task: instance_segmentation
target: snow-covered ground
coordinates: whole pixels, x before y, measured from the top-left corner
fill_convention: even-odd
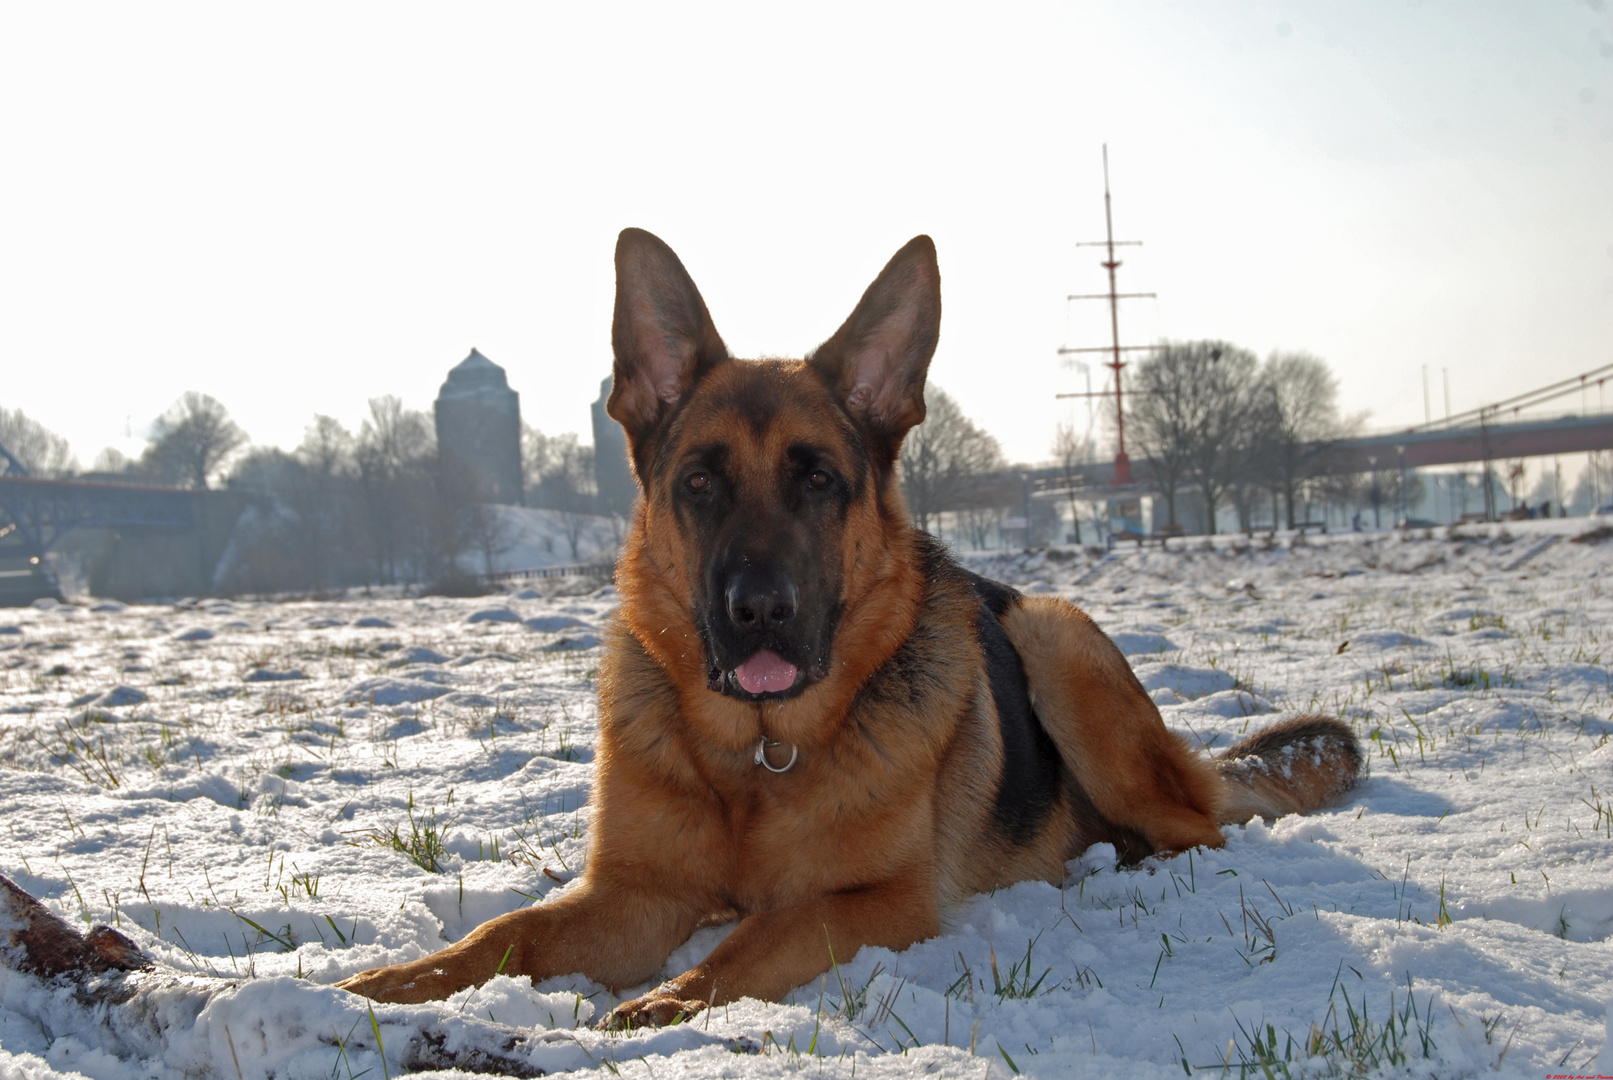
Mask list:
[[[614,1037],[588,1029],[610,999],[582,977],[539,984],[501,977],[430,1012],[556,1031],[532,1061],[551,1072],[601,1068],[631,1076],[1115,1076],[1248,1075],[1351,1074],[1376,1062],[1405,1077],[1613,1072],[1606,1027],[1613,967],[1613,542],[1574,543],[1584,520],[1395,536],[1188,542],[1187,549],[970,557],[971,566],[1030,589],[1071,596],[1120,642],[1172,726],[1221,747],[1274,714],[1316,709],[1346,717],[1367,743],[1371,773],[1345,805],[1313,816],[1228,828],[1226,847],[1121,870],[1104,848],[1071,863],[1065,885],[1024,884],[970,901],[940,937],[898,954],[868,949],[782,1004],[742,1002],[668,1031]],[[105,1080],[154,1076],[382,1077],[369,1014],[358,1000],[319,986],[366,967],[420,956],[493,916],[562,889],[584,860],[596,719],[592,682],[600,626],[615,604],[608,588],[587,596],[210,603],[178,608],[97,604],[0,613],[0,869],[73,923],[111,922],[172,968],[246,981],[168,1026],[156,1057],[117,1057],[63,1018],[63,999],[24,975],[0,971],[0,1079],[76,1071]],[[403,1014],[379,1009],[377,1029],[395,1074]],[[710,929],[674,954],[668,973],[690,965],[722,936]]]

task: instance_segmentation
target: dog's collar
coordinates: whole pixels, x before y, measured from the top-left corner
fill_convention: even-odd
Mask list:
[[[769,771],[777,774],[789,771],[797,761],[798,755],[798,748],[795,744],[791,744],[791,752],[788,762],[781,767],[776,767],[772,765],[767,756],[767,750],[769,746],[783,746],[781,742],[770,742],[764,735],[760,741],[754,755],[754,764],[761,765]]]

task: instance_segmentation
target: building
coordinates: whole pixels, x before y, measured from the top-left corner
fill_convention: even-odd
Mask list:
[[[465,466],[480,486],[479,498],[486,502],[509,504],[522,503],[521,430],[519,395],[508,386],[505,370],[473,348],[467,358],[450,370],[433,407],[439,452]]]
[[[602,380],[600,397],[591,406],[595,454],[594,459],[595,475],[602,511],[627,515],[638,493],[628,460],[625,431],[605,410],[613,384],[613,376]]]

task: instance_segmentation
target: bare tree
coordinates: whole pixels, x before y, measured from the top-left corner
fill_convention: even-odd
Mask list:
[[[247,443],[247,436],[230,418],[224,406],[210,395],[188,391],[155,422],[152,441],[142,457],[141,468],[158,479],[205,490],[209,479],[233,453]]]
[[[67,440],[26,415],[19,409],[12,410],[0,407],[0,445],[30,474],[47,477],[66,476],[78,471],[78,463]],[[4,472],[7,466],[4,458],[0,458],[0,472]]]
[[[559,513],[562,531],[566,537],[572,559],[579,559],[581,537],[588,524],[597,516],[598,505],[593,446],[581,443],[575,434],[567,433],[550,440],[551,469],[544,479],[544,503]]]
[[[1200,397],[1201,411],[1191,444],[1190,469],[1205,502],[1207,531],[1213,535],[1217,530],[1217,512],[1223,498],[1238,481],[1240,470],[1247,464],[1253,442],[1252,400],[1257,384],[1258,360],[1252,353],[1221,342],[1194,343],[1208,354],[1210,363],[1201,369]]]
[[[939,531],[941,513],[965,509],[983,477],[1006,467],[999,442],[968,419],[954,399],[934,384],[925,387],[926,419],[906,436],[900,459],[901,489],[911,515],[919,528],[930,532],[932,520]]]
[[[337,419],[318,414],[308,426],[294,456],[300,466],[286,486],[286,499],[300,521],[300,546],[306,551],[311,588],[322,592],[344,577],[343,564],[352,522],[348,492],[357,469],[355,438]]]
[[[114,447],[105,447],[98,453],[91,466],[91,473],[120,475],[132,473],[136,466],[136,462]]]
[[[1272,490],[1275,482],[1279,440],[1278,433],[1279,419],[1274,398],[1261,371],[1241,396],[1238,421],[1231,425],[1226,435],[1227,473],[1226,493],[1236,512],[1239,529],[1247,533],[1253,530],[1257,503],[1261,496]],[[1273,497],[1271,519],[1274,528],[1278,522],[1278,511]]]
[[[1252,353],[1221,341],[1163,342],[1149,358],[1137,364],[1128,419],[1134,442],[1152,459],[1156,479],[1166,499],[1169,523],[1176,524],[1176,499],[1179,488],[1188,481],[1196,483],[1204,500],[1208,532],[1215,533],[1217,510],[1243,463],[1242,446],[1246,436],[1248,406],[1258,366]]]
[[[387,395],[369,400],[370,415],[361,426],[356,448],[361,469],[367,462],[370,468],[396,472],[413,463],[434,455],[436,450],[433,424],[425,413],[404,408],[402,401],[394,396]]]
[[[1066,489],[1074,531],[1074,543],[1081,543],[1078,489],[1084,480],[1079,471],[1080,466],[1092,459],[1092,442],[1090,435],[1078,436],[1073,424],[1061,423],[1056,429],[1052,452]]]
[[[361,546],[366,550],[373,578],[385,584],[399,580],[406,572],[416,576],[429,576],[429,569],[420,563],[432,561],[432,545],[425,536],[437,523],[429,519],[436,509],[436,449],[432,425],[424,413],[405,409],[397,397],[385,396],[370,400],[370,417],[363,423],[354,449],[361,502]]]
[[[1301,483],[1309,476],[1331,441],[1345,435],[1347,426],[1338,415],[1337,380],[1323,360],[1304,352],[1273,353],[1266,360],[1262,371],[1261,390],[1268,397],[1272,426],[1269,453],[1269,467],[1275,489],[1282,494],[1287,527],[1294,528],[1296,520],[1295,507]]]
[[[526,505],[539,506],[538,489],[544,478],[552,469],[550,446],[551,439],[541,431],[523,423],[521,434],[521,456]]]
[[[322,475],[333,476],[350,472],[355,465],[354,456],[356,443],[352,434],[337,419],[317,413],[313,421],[305,429],[304,436],[295,453],[304,464]]]
[[[1127,398],[1127,425],[1134,445],[1152,464],[1154,478],[1166,502],[1168,526],[1178,525],[1177,500],[1180,489],[1189,482],[1195,425],[1201,410],[1194,387],[1200,368],[1210,361],[1205,353],[1196,352],[1188,345],[1165,345],[1135,366],[1131,381],[1133,391]]]

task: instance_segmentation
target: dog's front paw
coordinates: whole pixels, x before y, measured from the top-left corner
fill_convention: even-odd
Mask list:
[[[707,1008],[706,1001],[680,998],[676,987],[666,984],[638,998],[619,1004],[597,1025],[604,1030],[627,1030],[651,1027],[660,1027],[682,1022]]]
[[[378,1002],[405,1004],[413,1004],[445,998],[460,988],[433,956],[419,961],[367,970],[335,984],[339,988]]]

